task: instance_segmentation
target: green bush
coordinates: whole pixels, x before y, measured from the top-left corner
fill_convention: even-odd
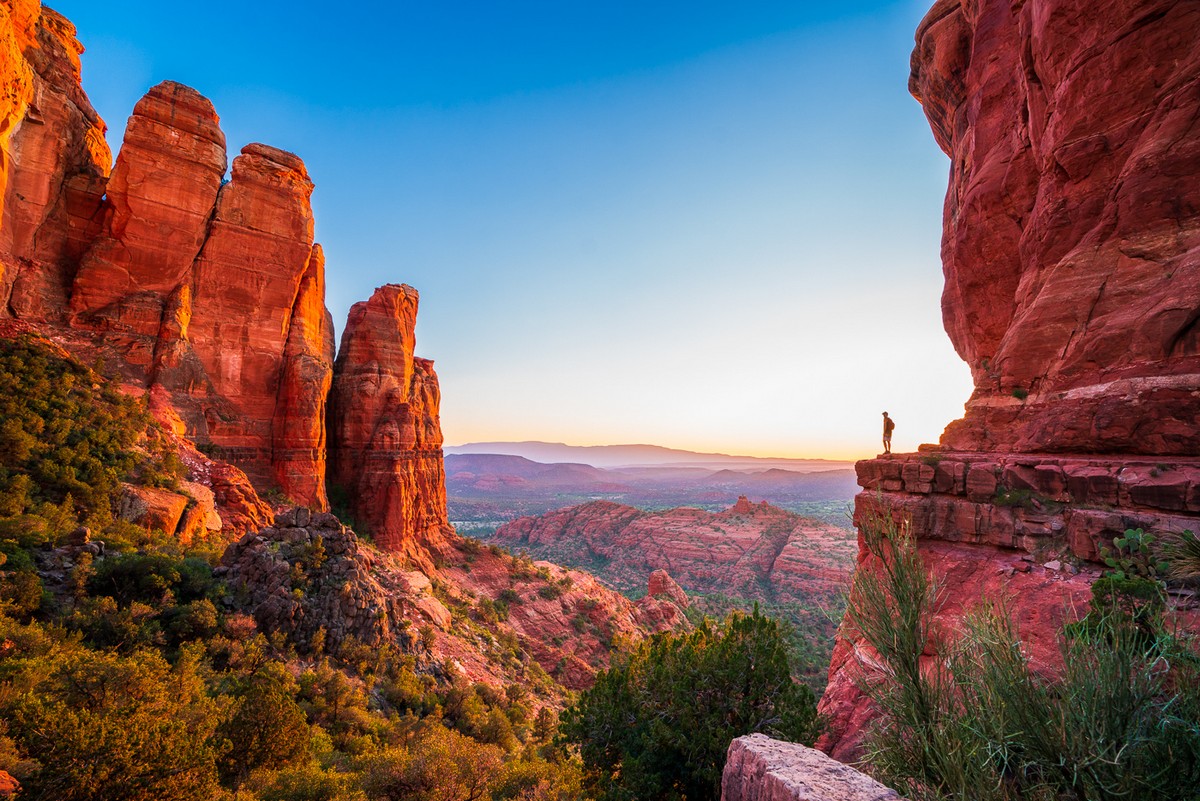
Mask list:
[[[41,768],[23,782],[22,799],[66,801],[184,801],[211,797],[217,789],[216,759],[222,744],[213,736],[219,720],[218,707],[207,694],[193,659],[184,659],[174,668],[153,651],[138,651],[127,657],[81,650],[66,654],[51,653],[26,663],[19,677],[23,691],[8,694],[2,710],[12,737]]]
[[[888,521],[869,521],[861,528],[866,548],[873,557],[857,574],[848,611],[849,623],[878,654],[883,666],[863,681],[882,713],[868,741],[867,763],[880,778],[914,799],[1075,799],[1091,801],[1192,799],[1200,793],[1200,657],[1194,641],[1178,639],[1161,627],[1161,587],[1152,581],[1113,576],[1094,584],[1092,610],[1084,621],[1066,627],[1061,636],[1063,669],[1051,677],[1034,671],[1021,647],[1018,633],[1002,606],[986,604],[967,616],[964,634],[943,648],[941,665],[921,667],[932,618],[938,607],[938,592],[906,532]]]
[[[143,404],[122,394],[116,386],[76,361],[55,352],[50,346],[31,337],[0,339],[0,515],[11,516],[37,511],[42,504],[58,505],[69,497],[82,515],[108,509],[117,496],[119,482],[143,471],[153,484],[168,485],[177,482],[184,468],[176,456],[166,449]],[[140,452],[134,448],[140,441],[144,446]]]
[[[624,660],[598,676],[595,684],[564,712],[561,723],[562,740],[578,746],[590,784],[602,799],[623,800],[685,799],[696,801],[718,798],[725,753],[732,738],[759,731],[789,740],[811,743],[819,728],[812,691],[792,679],[783,629],[776,620],[761,615],[756,608],[751,615],[733,613],[721,626],[705,621],[693,631],[679,635],[659,634],[639,646]]]

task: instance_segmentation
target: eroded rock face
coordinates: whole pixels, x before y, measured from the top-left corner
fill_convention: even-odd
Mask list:
[[[0,315],[40,321],[57,319],[62,314],[80,257],[100,228],[101,202],[112,158],[104,138],[105,126],[81,89],[79,56],[82,52],[74,27],[64,17],[32,0],[5,0],[0,3],[0,107],[0,265]]]
[[[446,513],[445,482],[439,414],[440,392],[432,361],[414,357],[414,333],[419,293],[406,285],[386,285],[377,289],[371,299],[352,306],[337,358],[330,401],[331,483],[344,493],[355,521],[370,531],[380,549],[401,554],[422,566],[432,566],[432,554],[443,548],[450,531]]]
[[[1200,7],[1169,2],[1033,0],[1025,3],[939,1],[918,28],[910,89],[922,103],[938,143],[953,160],[945,208],[943,316],[952,341],[971,367],[977,385],[964,419],[950,424],[938,449],[859,462],[855,521],[862,527],[873,514],[910,527],[927,566],[945,590],[926,657],[933,665],[970,608],[985,600],[1006,601],[1026,655],[1039,670],[1054,671],[1060,660],[1056,639],[1061,624],[1086,612],[1091,583],[1102,573],[1098,549],[1132,527],[1163,537],[1200,526],[1200,326],[1200,131],[1195,75],[1200,74]],[[845,627],[835,650],[822,708],[832,723],[822,746],[841,759],[854,758],[873,712],[858,688],[874,671],[870,649]],[[1176,603],[1180,623],[1195,626],[1195,611]],[[863,552],[859,569],[872,569],[874,559]]]
[[[847,583],[856,550],[854,539],[845,531],[763,503],[753,504],[743,497],[727,511],[715,513],[688,507],[649,512],[607,501],[598,501],[512,521],[497,529],[496,539],[512,549],[527,548],[566,564],[605,565],[596,571],[611,585],[628,592],[642,589],[649,579],[652,595],[671,592],[657,571],[671,571],[665,581],[678,582],[693,592],[728,594],[748,598],[779,598],[832,605]]]
[[[205,241],[220,185],[227,167],[225,141],[214,106],[194,89],[170,81],[155,86],[139,101],[127,123],[124,140],[107,187],[106,219],[103,234],[92,244],[75,279],[70,306],[72,313],[86,322],[107,327],[110,336],[135,337],[143,359],[149,361],[168,299],[185,283],[189,285],[191,268]]]
[[[477,617],[481,602],[502,602],[507,620],[494,625],[495,629],[510,629],[520,646],[551,676],[569,690],[580,690],[592,686],[597,671],[608,667],[618,642],[633,643],[652,633],[691,629],[684,608],[665,592],[655,595],[648,594],[635,603],[599,582],[589,573],[567,569],[549,562],[533,563],[459,539],[456,547],[468,550],[470,560],[458,565],[452,555],[451,563],[440,571],[444,588],[474,605],[472,615]],[[459,659],[469,674],[486,674],[488,668],[478,647],[463,649],[461,643],[446,642],[447,654]]]
[[[166,390],[191,439],[245,471],[260,489],[271,488],[316,508],[325,509],[325,403],[332,375],[332,323],[324,304],[324,259],[313,240],[312,183],[299,157],[258,143],[244,147],[226,184],[226,143],[213,105],[193,89],[167,80],[150,90],[133,110],[111,178],[103,123],[89,104],[80,84],[79,44],[73,27],[59,15],[28,0],[0,2],[0,49],[6,56],[0,69],[0,198],[0,313],[54,328],[69,324],[65,340],[81,332],[92,338],[87,356],[115,363],[128,383]]]
[[[970,365],[977,385],[964,419],[948,427],[942,443],[958,450],[1192,455],[1200,452],[1200,219],[1200,119],[1194,78],[1200,71],[1200,7],[1168,0],[1106,0],[1084,4],[1059,0],[957,2],[942,0],[930,11],[918,30],[909,88],[921,102],[939,144],[952,159],[942,251],[946,282],[942,305],[946,327],[958,352]]]

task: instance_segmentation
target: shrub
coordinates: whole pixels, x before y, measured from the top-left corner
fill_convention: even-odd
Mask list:
[[[251,771],[258,768],[279,769],[297,761],[307,753],[310,735],[304,712],[295,701],[295,682],[282,666],[271,662],[251,676],[236,693],[232,714],[222,723],[218,733],[229,741],[230,747],[220,765],[222,778],[236,787],[246,780]]]
[[[691,633],[656,635],[615,666],[597,676],[596,684],[563,713],[561,731],[564,741],[577,745],[588,775],[588,783],[606,799],[717,799],[720,794],[720,776],[729,742],[736,737],[758,731],[791,740],[811,743],[817,732],[816,702],[810,689],[793,681],[781,624],[755,611],[750,615],[734,613],[721,626],[705,621]]]
[[[87,367],[52,350],[50,346],[29,336],[16,339],[0,339],[0,515],[11,516],[34,511],[43,503],[60,504],[69,496],[81,514],[107,510],[116,497],[121,480],[144,472],[153,484],[171,486],[182,476],[183,464],[167,449],[143,404],[124,395],[112,384]],[[137,443],[144,443],[141,452],[133,449]]]
[[[1003,605],[985,604],[967,616],[963,636],[944,649],[941,664],[922,669],[921,660],[939,595],[905,530],[886,521],[868,521],[862,529],[865,544],[873,559],[857,574],[848,611],[849,622],[878,654],[884,669],[872,672],[863,682],[882,712],[869,740],[867,762],[878,775],[910,798],[927,799],[1183,799],[1200,793],[1200,656],[1193,642],[1181,641],[1162,629],[1161,617],[1145,610],[1160,609],[1162,588],[1153,581],[1112,576],[1093,585],[1093,608],[1085,620],[1065,628],[1061,636],[1063,668],[1059,676],[1046,676],[1033,671]]]
[[[11,698],[2,710],[14,739],[41,767],[25,784],[21,798],[66,801],[184,801],[210,797],[216,788],[216,759],[219,745],[213,735],[219,718],[216,704],[208,697],[194,660],[185,656],[174,669],[154,652],[138,651],[128,657],[85,651],[62,656],[51,655],[25,663],[28,690]]]

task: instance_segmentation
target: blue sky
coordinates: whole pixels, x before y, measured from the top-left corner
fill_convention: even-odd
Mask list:
[[[422,292],[417,352],[435,360],[443,388],[443,426],[448,442],[539,438],[585,445],[636,442],[761,455],[859,457],[877,453],[880,410],[897,418],[896,450],[934,440],[970,394],[969,377],[940,327],[940,215],[948,167],[906,86],[912,33],[927,6],[915,2],[365,3],[204,3],[177,9],[139,0],[114,4],[61,0],[53,6],[77,24],[84,46],[84,84],[117,144],[133,103],[164,78],[186,82],[214,100],[233,153],[252,140],[298,152],[314,177],[317,238],[326,247],[330,308],[339,327],[350,305],[386,282],[408,282]]]

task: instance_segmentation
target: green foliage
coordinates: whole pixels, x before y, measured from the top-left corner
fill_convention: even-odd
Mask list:
[[[1111,575],[1119,579],[1138,577],[1155,580],[1169,572],[1170,566],[1166,560],[1154,557],[1151,546],[1157,541],[1154,536],[1139,529],[1126,529],[1123,536],[1116,537],[1113,541],[1116,550],[1101,546],[1100,554],[1106,564],[1111,570]]]
[[[219,734],[229,742],[230,747],[220,762],[222,779],[236,786],[245,781],[251,771],[259,768],[278,769],[299,761],[308,754],[310,733],[305,714],[295,700],[296,681],[276,663],[269,663],[251,675],[233,695],[234,705],[232,712],[219,728]]]
[[[286,767],[277,771],[257,771],[243,788],[251,791],[257,801],[365,801],[366,797],[357,786],[357,775],[324,768],[314,761]]]
[[[500,776],[503,753],[499,747],[478,743],[435,722],[421,724],[412,744],[379,751],[362,760],[363,786],[371,799],[404,799],[408,801],[478,801],[489,797]]]
[[[1021,401],[1026,400],[1029,394],[1028,389],[1017,387],[1011,391],[1011,396]]]
[[[1001,486],[997,490],[994,500],[994,503],[999,506],[1012,507],[1019,507],[1028,509],[1033,508],[1036,497],[1032,491],[1027,489],[1012,489]]]
[[[578,746],[590,784],[603,799],[690,799],[717,799],[726,748],[734,737],[759,731],[793,741],[812,742],[818,727],[812,690],[793,681],[780,623],[755,611],[750,615],[732,614],[722,626],[705,621],[693,631],[681,635],[658,634],[597,678],[595,685],[563,713],[561,730],[564,741]]]
[[[43,506],[59,506],[70,497],[74,511],[84,515],[107,510],[116,497],[120,481],[142,472],[147,476],[143,483],[166,485],[177,483],[184,466],[160,444],[144,405],[124,395],[95,372],[33,338],[0,339],[0,515],[11,517],[28,512],[42,515]],[[141,453],[133,446],[143,443]]]
[[[1192,580],[1200,578],[1200,539],[1191,530],[1185,530],[1180,536],[1177,542],[1170,547],[1171,565],[1170,573],[1173,578],[1184,580]]]
[[[431,626],[413,627],[394,645],[344,641],[335,658],[301,662],[285,638],[261,634],[251,616],[229,611],[221,601],[233,593],[212,572],[223,541],[184,547],[172,537],[113,517],[121,483],[173,487],[185,469],[142,403],[126,397],[98,374],[34,340],[0,341],[0,766],[22,781],[22,799],[129,801],[244,798],[248,801],[368,801],[397,798],[484,798],[557,801],[582,797],[580,762],[552,752],[555,716],[537,706],[561,691],[535,663],[527,663],[515,634],[473,624],[479,637],[542,695],[534,699],[517,683],[501,689],[471,682],[432,655],[440,636]],[[292,590],[304,593],[329,556],[319,539],[297,553]],[[479,608],[497,622],[522,596],[514,586]],[[549,573],[524,555],[513,562],[519,578],[549,580]],[[81,524],[105,550],[54,550],[49,547],[82,540]]]
[[[1061,634],[1063,671],[1053,676],[1033,670],[1004,607],[986,605],[969,615],[961,638],[942,647],[942,661],[922,669],[921,662],[939,595],[905,531],[886,520],[863,525],[864,542],[872,557],[856,577],[848,615],[853,626],[879,656],[882,666],[863,682],[883,714],[872,732],[866,761],[882,779],[913,799],[1080,799],[1093,800],[1194,798],[1200,791],[1200,655],[1194,641],[1180,640],[1161,628],[1161,617],[1143,612],[1161,601],[1162,588],[1153,581],[1112,576],[1096,583],[1090,615]]]
[[[186,658],[173,667],[153,651],[138,651],[127,657],[78,649],[66,654],[52,654],[19,667],[17,678],[23,686],[4,700],[3,712],[14,738],[42,768],[26,779],[21,798],[91,801],[182,801],[209,797],[216,791],[216,757],[223,746],[213,735],[219,720],[218,706],[207,695],[194,659]]]
[[[97,565],[88,583],[88,589],[93,594],[110,596],[123,605],[138,601],[146,603],[159,602],[168,592],[175,601],[187,602],[203,598],[214,585],[211,567],[204,560],[193,557],[179,558],[161,554],[133,553],[106,558]]]

